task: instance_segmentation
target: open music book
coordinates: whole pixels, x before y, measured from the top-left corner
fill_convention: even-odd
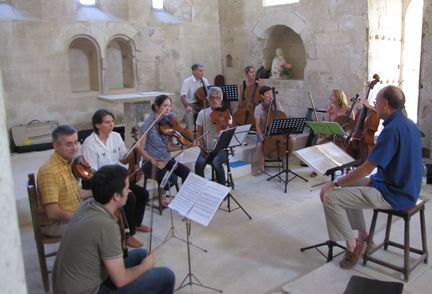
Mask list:
[[[174,199],[169,205],[170,208],[176,211],[183,216],[200,224],[207,226],[222,202],[230,190],[231,188],[208,180],[191,172]]]
[[[325,175],[328,170],[334,168],[339,167],[356,161],[342,149],[332,142],[327,143],[323,144],[309,147],[294,151],[294,154],[321,175]]]

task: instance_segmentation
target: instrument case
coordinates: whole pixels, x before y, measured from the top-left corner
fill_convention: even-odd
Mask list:
[[[11,146],[12,152],[16,152],[21,153],[26,152],[46,150],[52,148],[52,132],[55,128],[59,126],[58,121],[48,121],[42,122],[38,120],[33,120],[28,123],[14,126],[10,130],[11,142]]]

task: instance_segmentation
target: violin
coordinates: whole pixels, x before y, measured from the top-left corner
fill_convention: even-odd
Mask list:
[[[214,124],[218,133],[223,130],[233,127],[231,114],[229,109],[221,107],[216,109],[211,112],[210,117],[212,124]]]
[[[360,159],[360,164],[364,162],[374,146],[374,137],[375,133],[378,128],[379,124],[379,118],[377,114],[375,109],[371,106],[367,104],[368,99],[371,89],[381,80],[378,74],[373,74],[373,80],[369,83],[365,101],[361,110],[356,116],[355,121],[356,123],[355,128],[351,136],[349,137],[350,141],[348,147],[346,151],[352,156],[356,159]]]
[[[96,172],[89,164],[82,155],[78,155],[74,160],[72,164],[72,171],[76,177],[87,181],[91,181],[93,177]],[[128,251],[126,240],[127,240],[129,229],[124,211],[122,207],[115,211],[114,215],[117,219],[117,223],[119,226],[121,237],[121,243],[124,257],[127,257]]]
[[[94,169],[93,170],[89,164],[82,155],[79,155],[73,160],[71,168],[74,175],[78,178],[83,179],[81,180],[91,181],[91,180],[94,175],[96,171]]]
[[[142,177],[143,176],[143,172],[140,166],[142,155],[139,154],[139,151],[135,144],[138,140],[138,135],[139,131],[137,127],[135,125],[131,130],[131,135],[133,139],[134,137],[135,142],[132,146],[131,148],[133,148],[131,151],[127,152],[124,158],[120,160],[121,163],[129,165],[128,166],[128,172],[129,182],[134,183],[138,182]]]
[[[175,137],[180,144],[184,146],[188,146],[192,144],[193,144],[194,141],[192,131],[186,128],[182,128],[178,123],[175,117],[175,113],[170,113],[165,117],[160,120],[159,125],[159,131],[163,134],[168,136]]]

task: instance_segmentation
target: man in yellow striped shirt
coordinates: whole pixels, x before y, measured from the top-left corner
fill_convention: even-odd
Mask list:
[[[91,196],[91,191],[80,190],[78,180],[72,172],[71,164],[78,153],[79,145],[77,131],[74,127],[67,125],[63,125],[56,128],[52,133],[54,152],[51,156],[41,167],[38,172],[37,181],[37,185],[39,197],[39,202],[44,208],[39,212],[42,216],[42,233],[48,236],[62,236],[67,223],[80,204],[80,197],[85,198]]]

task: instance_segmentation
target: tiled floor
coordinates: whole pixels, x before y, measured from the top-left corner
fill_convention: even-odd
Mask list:
[[[311,186],[324,181],[322,177],[309,178],[311,168],[298,166],[298,159],[293,158],[290,167],[303,176],[309,179],[307,183],[297,178],[288,183],[288,193],[283,193],[284,185],[275,180],[267,181],[267,176],[254,177],[250,176],[235,179],[236,188],[233,195],[252,217],[252,221],[240,210],[229,212],[219,210],[207,228],[193,223],[191,239],[194,244],[207,250],[207,252],[192,247],[191,252],[192,273],[203,285],[221,289],[225,293],[293,293],[342,293],[353,274],[387,280],[401,280],[400,275],[384,270],[378,266],[369,263],[365,268],[359,263],[353,270],[345,271],[340,269],[337,264],[340,257],[335,258],[334,262],[326,264],[324,257],[314,250],[300,251],[301,247],[324,241],[328,238],[321,204],[318,197],[319,189],[311,190]],[[188,273],[188,265],[186,244],[177,238],[172,238],[155,250],[157,265],[166,265],[175,272],[178,286]],[[28,225],[21,228],[21,235],[29,293],[44,293],[43,289],[33,237],[32,228]],[[38,153],[13,155],[12,162],[18,197],[25,198],[25,179],[28,171],[36,171],[38,166],[51,152],[47,151]],[[430,293],[432,273],[429,264],[419,266],[413,273],[409,283],[405,284],[405,293]],[[159,246],[170,231],[170,212],[165,210],[162,216],[154,214],[152,249]],[[177,213],[173,213],[173,222],[176,231],[175,235],[181,238],[185,238],[185,224]],[[194,285],[183,288],[176,293],[217,293],[208,289]],[[427,233],[431,234],[432,212],[427,202],[426,208]],[[147,245],[149,241],[148,234],[138,233],[137,237]],[[396,234],[402,232],[402,223],[393,226]],[[150,211],[147,209],[144,223],[149,224]],[[378,226],[378,236],[382,235],[383,221]],[[418,237],[417,231],[413,229],[413,239]],[[367,211],[365,219],[370,220],[371,214]],[[429,236],[429,249],[432,241]],[[394,255],[401,256],[398,250]]]

